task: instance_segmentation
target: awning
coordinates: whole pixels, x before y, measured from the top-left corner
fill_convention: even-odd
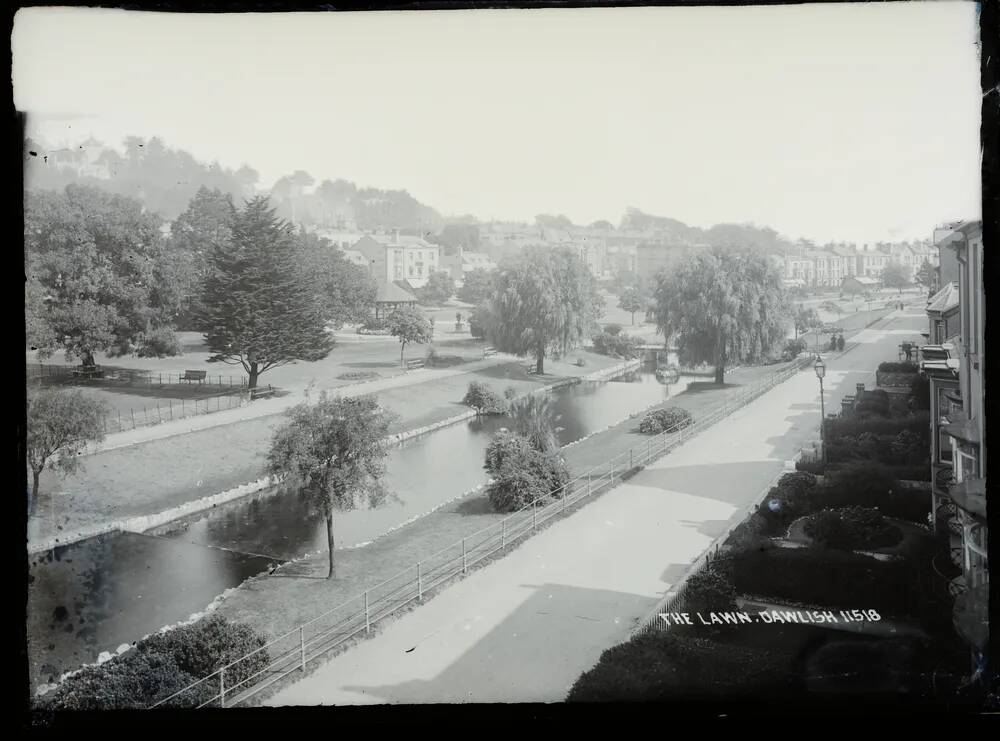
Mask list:
[[[958,368],[957,361],[945,360],[922,360],[920,363],[920,370],[925,373],[935,377],[956,378],[958,374]]]
[[[943,425],[941,429],[950,436],[968,443],[979,445],[981,441],[978,426],[963,413],[949,414],[949,424]]]
[[[947,493],[957,506],[972,515],[982,519],[986,519],[985,478],[968,478],[959,483],[952,484]]]

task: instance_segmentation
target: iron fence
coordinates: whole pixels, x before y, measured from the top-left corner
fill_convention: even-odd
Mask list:
[[[469,569],[531,536],[541,526],[583,500],[612,488],[623,479],[760,396],[810,363],[811,357],[794,361],[783,369],[743,389],[733,398],[724,399],[691,424],[668,429],[578,476],[544,497],[540,497],[496,523],[464,537],[326,612],[271,640],[260,648],[225,665],[194,683],[154,703],[153,708],[192,697],[199,708],[212,705],[226,707],[242,703],[296,671],[304,671],[307,663],[354,638],[369,634],[376,623],[413,603],[422,601],[432,590],[467,573]]]
[[[244,375],[217,374],[207,373],[202,380],[184,380],[185,372],[166,372],[110,366],[97,366],[101,375],[93,376],[78,376],[83,367],[79,365],[68,365],[33,363],[26,363],[26,376],[28,381],[44,378],[72,378],[84,385],[116,387],[127,386],[150,387],[178,386],[187,389],[191,384],[239,390],[248,386],[248,378]]]

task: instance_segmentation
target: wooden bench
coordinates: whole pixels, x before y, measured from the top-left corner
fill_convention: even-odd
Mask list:
[[[493,347],[486,347],[483,352],[484,359],[488,357],[497,355],[497,350]]]
[[[99,366],[81,366],[81,367],[73,369],[72,374],[74,377],[90,379],[91,378],[104,378],[104,370]]]
[[[405,366],[407,371],[421,368],[425,367],[425,359],[412,359],[405,361]]]
[[[265,388],[258,387],[251,390],[250,399],[254,400],[262,398],[267,398],[273,396],[278,390],[269,385]]]
[[[536,369],[536,363],[529,363],[524,365],[525,374],[531,375],[535,373]]]
[[[194,381],[198,381],[201,385],[205,380],[208,372],[204,370],[185,370],[184,374],[180,378],[180,380],[189,382]]]

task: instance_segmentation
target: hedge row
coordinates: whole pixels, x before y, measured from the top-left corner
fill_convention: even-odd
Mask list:
[[[919,373],[919,367],[916,363],[910,362],[883,362],[877,367],[877,372],[882,373],[894,373],[915,374]]]
[[[266,639],[248,625],[228,623],[223,617],[212,616],[194,624],[151,636],[141,641],[132,649],[100,665],[87,667],[65,680],[58,688],[40,699],[44,707],[53,710],[94,710],[146,708],[253,651],[263,648]],[[227,670],[227,686],[232,687],[266,667],[270,659],[266,649]],[[163,705],[173,707],[198,707],[219,692],[218,681],[213,678]]]

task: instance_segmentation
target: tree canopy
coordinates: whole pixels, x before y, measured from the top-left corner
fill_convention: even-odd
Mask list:
[[[715,365],[715,383],[723,383],[726,366],[732,362],[752,362],[762,359],[783,339],[789,310],[779,270],[763,255],[746,250],[715,248],[689,255],[671,272],[661,274],[655,294],[655,314],[658,327],[666,339],[676,343],[681,361],[687,363],[710,363]]]
[[[304,493],[326,519],[329,556],[329,579],[334,572],[334,551],[333,512],[355,509],[360,506],[377,507],[385,501],[388,495],[381,482],[388,450],[386,440],[392,418],[383,411],[374,397],[329,397],[324,390],[315,404],[304,402],[287,411],[286,421],[275,431],[268,457],[268,470],[271,475],[283,478],[285,483]]]
[[[917,270],[914,275],[914,281],[918,284],[930,289],[935,287],[937,279],[937,272],[935,268],[929,260],[925,258]]]
[[[113,357],[133,352],[143,347],[148,332],[170,325],[180,306],[180,294],[172,260],[163,243],[159,217],[144,211],[140,202],[94,188],[71,184],[61,193],[42,191],[25,194],[24,237],[26,260],[26,322],[28,343],[44,358],[61,348],[68,358],[81,357],[85,364],[93,364],[93,354],[102,350]]]
[[[433,327],[430,321],[418,307],[407,304],[397,308],[387,317],[387,327],[391,335],[397,337],[400,343],[400,363],[403,364],[403,355],[406,345],[412,343],[423,344],[431,341],[433,334]]]
[[[217,246],[212,255],[210,274],[205,284],[199,321],[205,329],[207,343],[213,354],[208,361],[240,365],[248,372],[250,388],[255,388],[259,374],[271,368],[298,360],[317,361],[327,356],[334,346],[333,337],[326,330],[328,307],[322,296],[324,276],[311,269],[301,244],[287,223],[277,218],[264,197],[256,197],[234,219],[231,239]]]
[[[33,475],[33,480],[29,495],[29,513],[34,514],[37,503],[40,475],[46,466],[65,475],[71,474],[79,469],[81,464],[80,454],[88,443],[101,441],[104,437],[104,420],[108,410],[106,403],[85,394],[82,390],[45,389],[40,391],[29,393],[27,408],[26,453],[27,464]]]
[[[309,232],[299,231],[296,236],[302,253],[303,267],[319,276],[320,295],[324,308],[324,315],[329,325],[338,328],[349,322],[360,322],[367,319],[376,297],[377,285],[370,271],[347,260],[343,253],[328,240]]]
[[[492,293],[496,276],[496,271],[483,268],[477,268],[464,274],[462,287],[458,289],[457,296],[461,301],[471,304],[478,304],[487,299]]]
[[[501,265],[494,290],[489,302],[489,317],[488,336],[498,350],[522,356],[531,355],[536,358],[536,373],[544,373],[544,358],[552,351],[565,352],[591,335],[604,304],[594,278],[580,258],[568,250],[528,247],[521,254],[508,259]]]
[[[450,299],[455,294],[454,281],[449,272],[442,270],[436,270],[429,273],[427,284],[417,291],[421,303],[432,305],[441,305]]]
[[[901,294],[903,288],[907,287],[912,284],[909,268],[901,263],[893,261],[888,263],[882,271],[880,276],[882,285],[887,288],[897,288]]]
[[[638,288],[634,287],[623,289],[619,297],[619,308],[629,312],[631,315],[632,324],[634,324],[634,317],[636,312],[646,308],[646,300]]]
[[[821,323],[818,313],[815,309],[804,307],[800,305],[796,310],[794,317],[794,326],[795,338],[797,339],[799,334],[803,334],[820,325]]]

